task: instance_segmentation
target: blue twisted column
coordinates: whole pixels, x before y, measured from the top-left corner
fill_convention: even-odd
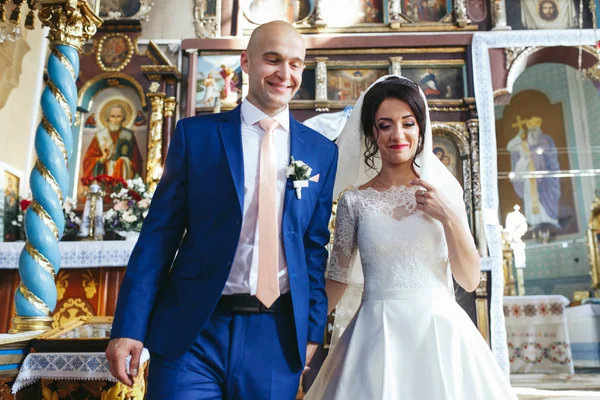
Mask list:
[[[63,234],[65,222],[62,207],[64,196],[69,187],[68,163],[73,150],[73,141],[71,127],[76,110],[77,96],[76,80],[79,72],[79,53],[83,45],[95,32],[101,21],[93,12],[85,0],[49,0],[40,2],[39,17],[43,25],[50,28],[50,55],[45,76],[46,86],[41,97],[42,118],[36,132],[35,147],[38,158],[30,176],[30,185],[33,199],[25,214],[24,225],[27,238],[19,259],[19,270],[21,282],[15,294],[16,315],[11,332],[19,332],[50,328],[52,323],[51,314],[54,310],[57,300],[55,278],[60,266],[60,252],[58,243]]]

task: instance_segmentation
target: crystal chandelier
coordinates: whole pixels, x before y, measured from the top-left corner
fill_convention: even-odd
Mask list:
[[[21,33],[20,24],[20,18],[21,16],[20,7],[24,0],[13,0],[13,2],[15,7],[12,11],[8,20],[8,22],[6,17],[7,12],[5,6],[8,0],[0,0],[0,43],[7,41],[11,41],[13,42],[17,40]]]

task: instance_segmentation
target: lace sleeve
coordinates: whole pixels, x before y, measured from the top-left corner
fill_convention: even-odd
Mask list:
[[[349,198],[349,192],[345,192],[341,197],[337,206],[333,248],[329,266],[326,272],[326,278],[344,283],[350,283],[352,271],[357,252],[356,234],[357,230],[357,218],[356,214],[352,208],[351,201]]]

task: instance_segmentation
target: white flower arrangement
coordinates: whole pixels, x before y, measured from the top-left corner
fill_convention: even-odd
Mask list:
[[[147,187],[143,180],[139,177],[131,180],[127,180],[125,185],[118,191],[110,194],[114,206],[106,212],[103,217],[104,221],[105,229],[116,232],[140,232],[145,218],[146,218],[151,202],[152,195],[147,191]]]
[[[75,211],[77,204],[77,200],[70,198],[66,198],[63,203],[63,211],[65,218],[65,223],[64,236],[75,234],[77,233],[80,227],[82,222],[81,218],[77,217]]]

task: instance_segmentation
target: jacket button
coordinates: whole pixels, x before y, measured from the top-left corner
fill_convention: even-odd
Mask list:
[[[241,226],[242,224],[242,220],[238,220],[237,222],[237,226]]]
[[[231,267],[232,265],[232,261],[231,261],[227,263],[227,267]]]

